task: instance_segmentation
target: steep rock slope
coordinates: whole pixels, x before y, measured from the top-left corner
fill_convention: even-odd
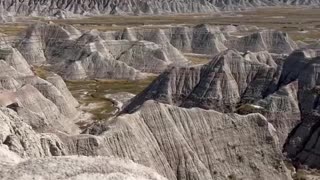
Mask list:
[[[130,79],[132,80],[145,78],[148,75],[144,73],[160,73],[170,65],[175,64],[188,64],[187,60],[176,48],[171,45],[166,36],[161,30],[156,30],[149,32],[143,32],[135,31],[130,33],[132,37],[127,36],[129,30],[125,30],[116,34],[111,38],[106,38],[103,33],[95,30],[89,31],[81,34],[74,28],[70,26],[61,26],[54,24],[37,24],[30,27],[22,38],[22,40],[16,44],[19,50],[29,63],[34,64],[44,64],[48,63],[52,65],[54,69],[66,79],[70,79],[74,80],[87,78],[120,79]],[[133,33],[140,34],[139,38],[133,37]]]
[[[138,103],[144,101],[139,99],[155,99],[161,102],[170,103],[185,107],[199,107],[207,109],[215,109],[224,112],[229,112],[234,110],[237,104],[243,96],[247,102],[249,102],[262,97],[266,88],[273,80],[274,75],[277,71],[276,67],[273,67],[264,63],[265,62],[253,61],[256,59],[245,59],[243,55],[235,50],[227,50],[217,55],[207,65],[181,68],[173,67],[162,74],[140,95],[138,95],[132,103],[135,107]],[[275,61],[270,64],[274,65]],[[130,109],[130,104],[128,108]]]
[[[227,47],[236,49],[239,51],[243,52],[250,51],[254,52],[265,51],[269,51],[270,53],[285,54],[289,54],[294,50],[298,48],[298,47],[294,41],[289,37],[287,33],[279,32],[280,31],[265,30],[267,31],[263,31],[256,33],[237,39],[233,40],[229,40],[226,44]]]
[[[172,45],[183,52],[202,54],[216,55],[223,51],[227,49],[235,49],[241,52],[247,52],[249,51],[254,52],[267,51],[271,53],[282,54],[289,54],[293,51],[298,48],[297,44],[289,37],[287,33],[282,32],[273,30],[263,30],[261,31],[257,28],[252,30],[259,32],[251,33],[248,35],[241,37],[235,36],[231,34],[234,32],[244,32],[248,33],[245,27],[227,26],[214,26],[206,24],[202,24],[192,27],[182,26],[172,27],[165,31]],[[250,28],[255,28],[253,27],[247,27]]]
[[[123,112],[132,112],[147,100],[152,99],[161,102],[189,108],[194,107],[217,110],[221,112],[237,112],[241,114],[246,114],[254,112],[259,112],[266,116],[278,131],[277,131],[281,145],[283,145],[289,133],[300,121],[299,99],[297,98],[298,90],[298,84],[292,81],[296,80],[293,69],[300,69],[299,66],[293,64],[298,58],[303,60],[307,57],[300,51],[295,52],[285,59],[277,56],[274,56],[267,52],[249,53],[242,54],[234,50],[227,50],[214,57],[212,61],[205,65],[182,68],[173,68],[169,69],[163,73],[148,87],[143,92],[132,99],[131,103],[124,107]]]
[[[191,28],[182,26],[180,26],[171,28],[167,34],[173,46],[184,52],[189,52],[201,54],[210,54],[214,55],[219,53],[222,51],[227,49],[224,44],[226,38],[224,34],[225,31],[221,31],[220,27],[203,24],[201,24]]]
[[[38,1],[36,0],[18,1],[13,1],[12,3],[5,0],[1,0],[0,6],[3,15],[10,14],[24,15],[41,16],[54,16],[59,18],[63,18],[78,15],[114,14],[150,14],[185,13],[210,13],[220,11],[227,11],[240,10],[257,7],[274,6],[286,6],[291,5],[295,6],[299,5],[318,6],[320,1],[314,0],[259,0],[253,0],[255,1],[247,0],[236,1],[222,0],[175,0],[171,1],[167,0],[148,0],[144,1],[134,0],[123,0],[125,1],[114,0],[71,1],[51,0]]]
[[[304,64],[303,70],[298,74],[299,88],[298,90],[302,121],[295,129],[290,135],[285,146],[284,150],[290,158],[298,164],[302,164],[307,165],[312,168],[319,168],[318,148],[319,140],[319,124],[318,122],[320,118],[319,113],[319,71],[320,73],[319,65],[320,61],[319,57],[312,59],[308,59],[304,61],[299,61]]]
[[[163,53],[167,56],[169,60],[171,60],[174,65],[178,65],[182,63],[182,64],[187,62],[186,58],[181,54],[179,50],[174,47],[167,36],[166,31],[162,29],[147,29],[131,28],[127,28],[123,30],[125,31],[120,32],[119,37],[118,35],[117,39],[126,39],[130,41],[148,41],[156,43],[162,49]]]
[[[55,153],[93,156],[109,156],[132,159],[135,162],[151,168],[168,179],[222,179],[226,180],[232,178],[257,179],[291,179],[285,166],[282,161],[282,156],[279,150],[278,138],[272,125],[262,116],[258,114],[252,114],[244,116],[233,114],[225,114],[210,110],[205,110],[196,108],[190,109],[186,109],[174,106],[157,103],[158,102],[148,101],[137,111],[133,114],[122,115],[118,117],[111,122],[101,123],[91,127],[91,132],[97,135],[88,135],[68,136],[60,134],[59,137],[63,143],[58,146],[52,145],[51,146]]]
[[[21,117],[19,117],[17,113],[10,109],[6,108],[0,108],[1,123],[1,127],[0,136],[1,138],[0,143],[3,149],[3,150],[8,149],[4,152],[10,153],[2,156],[7,156],[11,154],[13,155],[11,158],[17,157],[18,158],[14,158],[19,160],[18,157],[22,158],[29,158],[27,157],[33,158],[49,156],[56,155],[64,155],[65,153],[62,149],[62,143],[56,135],[47,133],[45,134],[38,134]],[[0,161],[3,162],[3,160]]]
[[[272,125],[260,114],[252,114],[243,116],[235,114],[225,114],[214,111],[195,108],[189,109],[147,101],[139,110],[132,114],[121,115],[112,121],[94,125],[89,132],[96,135],[85,134],[72,136],[61,133],[54,134],[48,133],[37,133],[20,117],[13,110],[5,108],[0,109],[1,123],[0,137],[1,151],[6,156],[12,154],[11,159],[2,159],[0,164],[7,164],[0,172],[0,177],[9,178],[8,174],[17,167],[24,169],[23,174],[33,177],[47,177],[50,171],[57,178],[63,178],[71,176],[95,177],[95,172],[106,171],[99,168],[107,166],[108,161],[102,161],[95,158],[65,158],[33,159],[40,157],[70,155],[103,156],[110,156],[130,159],[137,163],[144,165],[153,169],[158,173],[169,179],[228,179],[232,178],[259,179],[291,179],[283,162],[281,153],[279,149],[278,138]],[[84,165],[83,161],[94,162],[95,171]],[[47,167],[47,163],[60,165],[58,171]],[[26,162],[22,162],[17,166],[13,166],[24,159],[20,158],[32,158]],[[28,173],[34,170],[38,172],[32,176]],[[73,169],[60,168],[72,165]],[[136,171],[138,176],[141,171]],[[113,168],[109,167],[111,172]],[[89,163],[90,167],[94,166]]]
[[[231,177],[249,179],[268,179],[272,178],[277,179],[290,179],[286,174],[286,168],[283,166],[281,154],[278,149],[279,144],[273,126],[262,116],[258,114],[254,114],[243,116],[232,114],[224,114],[214,111],[208,111],[196,108],[190,109],[186,109],[151,101],[147,101],[138,111],[133,114],[122,115],[109,124],[97,126],[91,130],[98,134],[100,138],[95,140],[96,144],[94,154],[107,153],[113,156],[128,157],[137,162],[152,168],[169,179],[227,179]],[[109,129],[100,133],[97,129]],[[89,152],[93,150],[90,146],[86,148]]]
[[[17,49],[7,46],[0,49],[0,67],[1,71],[0,76],[0,102],[2,107],[9,107],[15,110],[18,114],[20,116],[24,117],[25,122],[26,122],[39,132],[49,131],[53,131],[57,130],[67,132],[77,132],[78,127],[74,125],[74,119],[78,117],[79,111],[75,108],[78,104],[67,89],[66,85],[61,78],[53,74],[49,74],[47,78],[51,80],[53,83],[47,81],[36,76],[31,67]]]

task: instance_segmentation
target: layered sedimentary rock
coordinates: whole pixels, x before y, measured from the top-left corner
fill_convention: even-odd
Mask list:
[[[40,78],[35,75],[32,67],[28,63],[20,52],[15,48],[6,45],[0,49],[0,67],[1,71],[0,76],[0,86],[1,90],[0,97],[1,107],[7,107],[12,109],[17,112],[18,116],[23,117],[25,122],[34,128],[38,132],[58,131],[67,132],[75,132],[79,131],[78,128],[74,123],[74,119],[78,117],[79,112],[75,107],[79,104],[72,96],[61,78],[54,74],[48,74],[47,77],[52,83]]]
[[[59,26],[55,24],[38,24],[30,27],[17,45],[18,49],[30,64],[51,64],[56,71],[63,76],[63,78],[72,80],[100,78],[101,79],[129,79],[133,80],[145,78],[147,75],[144,73],[160,73],[170,65],[175,64],[187,64],[188,62],[181,52],[171,45],[167,37],[162,30],[144,31],[134,30],[125,30],[116,34],[112,37],[107,38],[105,34],[94,30],[81,34],[74,28],[70,26]],[[125,35],[130,32],[131,35]]]
[[[178,49],[177,49],[171,44],[170,39],[167,35],[165,30],[159,29],[147,29],[131,28],[127,28],[123,30],[125,31],[120,32],[119,37],[116,38],[119,39],[126,39],[130,41],[149,41],[154,43],[158,45],[160,50],[162,50],[162,52],[160,51],[157,53],[159,57],[164,56],[168,56],[166,57],[162,57],[162,59],[168,58],[173,64],[174,65],[185,64],[187,60],[186,59]]]
[[[189,52],[201,54],[209,54],[214,55],[219,53],[222,51],[227,49],[224,44],[226,38],[220,28],[216,26],[212,26],[204,24],[202,24],[191,28],[187,27],[175,27],[170,29],[168,35],[173,46],[184,52]]]
[[[303,70],[298,73],[297,78],[299,83],[299,87],[298,91],[302,121],[295,129],[290,135],[285,146],[284,150],[290,158],[298,164],[303,164],[308,166],[312,168],[319,168],[318,147],[317,149],[319,143],[318,140],[319,123],[318,122],[320,118],[319,113],[319,77],[318,75],[320,71],[319,67],[320,57],[312,59],[307,59],[300,62],[304,64]]]
[[[271,123],[276,127],[279,140],[281,145],[285,144],[287,138],[290,133],[300,122],[301,118],[297,94],[298,88],[298,84],[295,80],[289,84],[281,87],[280,89],[264,98],[254,103],[254,104],[258,106],[258,110],[256,109],[257,112],[259,112],[259,108],[263,108],[261,113],[269,120],[267,121]]]
[[[63,111],[58,107],[63,107],[63,102],[58,101],[52,93],[58,90],[64,93],[65,85],[55,76],[47,79],[55,85],[56,89],[47,88],[50,83],[43,80],[46,88],[42,88],[37,86],[35,78],[23,80],[29,84],[18,88],[17,97],[22,105],[13,110],[8,108],[0,108],[1,124],[1,155],[11,157],[2,160],[0,164],[5,164],[0,173],[0,177],[6,179],[22,177],[27,178],[51,177],[60,178],[105,178],[110,176],[117,178],[132,176],[139,178],[147,177],[153,179],[161,179],[160,175],[169,179],[223,179],[238,178],[257,179],[262,178],[271,179],[291,179],[282,161],[277,135],[274,128],[264,117],[258,114],[252,114],[243,116],[235,114],[225,114],[210,110],[209,111],[196,108],[188,109],[158,103],[151,101],[145,102],[140,109],[133,114],[121,115],[110,122],[94,125],[88,131],[94,135],[87,134],[70,136],[63,133],[36,133],[43,131],[50,131],[40,125],[47,126],[44,122],[60,130],[72,127],[65,121],[60,121],[54,117],[46,117],[49,121],[41,121],[36,116],[62,115]],[[35,159],[41,157],[62,155],[111,156],[122,158],[128,158],[139,164],[152,168],[155,172],[138,165],[139,170],[127,168],[133,162],[122,163],[120,167],[113,163],[120,163],[124,160],[113,161],[107,158],[79,158],[75,159],[71,157],[59,158]],[[22,116],[20,108],[25,108],[34,113],[34,117],[28,118],[32,112]],[[17,174],[17,177],[9,176],[17,167],[21,168],[21,174]],[[46,163],[59,165],[59,169],[53,169]],[[116,173],[119,169],[123,174]],[[29,99],[34,99],[31,105]],[[26,161],[22,158],[32,158]],[[67,168],[72,166],[72,170]]]
[[[241,52],[257,52],[266,51],[270,53],[283,54],[289,54],[296,49],[298,49],[298,45],[285,33],[279,31],[269,30],[265,30],[259,31],[259,28],[249,27],[247,28],[253,28],[252,31],[258,31],[255,33],[251,33],[248,35],[242,37],[231,35],[235,32],[242,33],[247,32],[246,26],[242,27],[238,27],[230,25],[228,26],[214,26],[205,24],[201,24],[193,27],[179,26],[170,28],[165,32],[170,40],[171,44],[181,51],[191,53],[212,55],[216,55],[223,51],[227,49],[235,49]]]
[[[278,140],[273,127],[264,117],[258,114],[253,114],[244,116],[233,114],[224,114],[214,111],[208,111],[196,108],[190,109],[181,108],[174,106],[157,103],[152,101],[147,101],[139,110],[132,114],[122,115],[115,119],[110,123],[103,124],[99,126],[92,127],[91,132],[100,135],[96,137],[91,136],[89,142],[85,141],[83,136],[80,141],[90,143],[86,146],[82,145],[83,153],[97,155],[101,154],[122,157],[128,157],[139,163],[152,168],[169,179],[226,179],[230,178],[259,179],[259,178],[290,179],[286,173],[286,168],[283,166],[281,154],[278,148]],[[73,145],[69,152],[77,150]]]
[[[207,0],[175,0],[171,1],[167,0],[155,0],[157,1],[149,0],[144,1],[134,0],[127,0],[123,1],[113,0],[73,1],[45,0],[43,1],[29,0],[21,2],[19,1],[10,2],[3,0],[0,7],[4,16],[9,15],[50,16],[54,16],[58,18],[63,18],[80,15],[88,15],[111,14],[119,15],[128,14],[133,14],[137,15],[142,14],[157,14],[180,13],[211,13],[221,11],[227,11],[242,10],[250,8],[272,6],[290,6],[288,5],[297,6],[301,5],[314,6],[319,6],[319,1],[315,0],[298,0],[300,1],[292,0],[273,0],[269,1],[265,0],[257,0],[253,1],[247,0],[238,1],[218,0],[213,1]]]
[[[21,162],[2,168],[0,172],[0,178],[4,180],[19,179],[23,180],[40,179],[58,179],[79,180],[84,179],[107,180],[121,180],[125,179],[140,180],[167,180],[162,176],[161,176],[153,170],[151,169],[135,163],[129,160],[126,160],[114,158],[98,157],[94,158],[90,157],[85,157],[72,156],[68,157],[57,157],[38,159],[33,159]]]
[[[246,52],[250,51],[255,52],[266,51],[278,54],[288,54],[298,47],[286,33],[274,31],[264,31],[256,33],[240,38],[232,38],[224,36],[235,29],[225,26],[212,26],[203,24],[192,27],[177,26],[164,29],[125,28],[123,31],[107,32],[102,33],[96,30],[92,30],[81,34],[78,30],[71,26],[61,26],[51,23],[49,24],[37,24],[30,27],[16,46],[28,63],[37,65],[42,64],[51,64],[54,70],[61,75],[65,79],[75,80],[84,79],[128,79],[133,80],[146,78],[148,73],[160,73],[170,66],[186,66],[190,63],[181,52],[211,55],[217,55],[228,48],[235,49],[241,52]],[[271,59],[260,54],[258,59]]]
[[[91,132],[97,135],[82,135],[70,137],[60,134],[58,139],[54,135],[46,134],[40,135],[33,132],[29,125],[23,124],[29,130],[25,134],[10,132],[11,124],[4,126],[9,128],[2,137],[7,137],[3,143],[8,146],[10,150],[18,154],[25,153],[38,153],[36,154],[27,154],[21,157],[38,157],[56,155],[68,155],[113,156],[131,159],[135,162],[144,165],[153,169],[161,175],[169,179],[228,179],[233,178],[256,179],[264,178],[269,179],[291,179],[283,163],[277,136],[273,127],[264,117],[258,114],[252,114],[243,116],[235,114],[225,114],[210,110],[209,111],[196,108],[188,109],[147,101],[138,111],[133,114],[121,115],[111,122],[92,127]],[[62,165],[67,162],[58,158],[40,160],[32,159],[27,164],[40,163],[28,167],[37,169],[38,175],[47,176],[47,170],[43,169],[45,162],[54,163],[62,161]],[[19,145],[21,141],[14,141],[15,138],[32,138],[32,146],[25,146],[23,151]],[[84,160],[90,162],[95,160],[98,170],[103,163],[92,158]],[[69,164],[74,162],[74,166],[82,166],[79,158],[76,162],[70,159]],[[20,120],[8,116],[8,121],[24,123]],[[10,166],[8,170],[3,170],[0,176],[5,177],[10,171]],[[57,177],[61,177],[65,174],[60,171],[54,173]],[[62,172],[70,172],[75,172],[65,168]],[[21,163],[18,167],[25,168]],[[21,127],[16,128],[21,131]],[[26,169],[26,173],[30,171]]]
[[[47,133],[48,134],[38,134],[22,118],[18,116],[18,114],[11,109],[5,108],[1,108],[0,112],[1,120],[1,141],[0,143],[4,151],[10,154],[7,154],[8,157],[12,153],[12,156],[7,158],[14,158],[12,161],[16,162],[17,157],[24,158],[30,157],[34,158],[47,156],[58,155],[63,155],[63,151],[60,146],[62,146],[60,139],[56,135]],[[54,149],[53,145],[60,148],[59,151]]]
[[[277,71],[274,60],[269,58],[271,66],[265,63],[269,60],[266,58],[260,62],[255,58],[246,57],[237,51],[233,50],[227,50],[214,57],[212,61],[206,65],[180,68],[174,67],[168,70],[162,74],[142,93],[136,97],[132,104],[136,106],[138,102],[144,102],[139,99],[155,99],[159,101],[186,107],[199,107],[207,109],[215,109],[224,112],[229,112],[234,110],[238,102],[244,97],[248,102],[262,97],[266,88],[272,81],[274,76]]]
[[[174,67],[164,72],[148,87],[143,92],[132,99],[130,104],[125,107],[123,112],[132,112],[147,100],[152,99],[161,102],[183,107],[198,107],[206,109],[214,109],[223,112],[237,112],[242,114],[246,114],[256,112],[262,113],[275,127],[279,136],[280,144],[284,144],[288,134],[300,121],[299,99],[297,98],[298,90],[298,85],[295,81],[303,65],[298,65],[300,61],[305,61],[306,57],[304,51],[297,51],[293,53],[285,59],[269,53],[265,51],[256,53],[249,52],[244,54],[234,50],[227,50],[214,57],[212,61],[205,65],[179,68]],[[295,60],[299,62],[294,64]]]
[[[227,47],[236,49],[242,52],[250,51],[255,52],[263,51],[267,51],[271,53],[284,54],[289,54],[294,50],[298,48],[298,47],[294,41],[289,37],[287,33],[280,32],[276,31],[268,30],[267,31],[263,31],[259,32],[237,39],[233,40],[229,40],[226,44]]]

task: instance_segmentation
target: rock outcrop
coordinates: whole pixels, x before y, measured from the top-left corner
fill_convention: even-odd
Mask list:
[[[230,37],[229,32],[234,32],[243,27],[226,26],[221,27],[202,24],[194,27],[180,26],[161,29],[126,28],[120,31],[102,32],[95,30],[81,32],[72,26],[49,23],[32,25],[13,47],[5,42],[0,42],[0,179],[52,178],[57,179],[121,179],[125,178],[185,180],[190,179],[260,179],[291,180],[290,174],[283,161],[282,147],[286,157],[292,160],[297,167],[301,164],[313,168],[320,168],[319,162],[320,76],[320,62],[317,45],[299,44],[304,49],[295,51],[299,46],[286,34],[276,31],[263,31],[239,38]],[[11,15],[54,16],[62,18],[79,15],[110,14],[208,13],[223,10],[239,10],[257,7],[292,5],[319,6],[319,1],[273,1],[255,0],[229,1],[225,0],[213,1],[178,0],[168,1],[105,0],[79,1],[34,0],[11,2],[0,0],[0,14]],[[98,79],[125,79],[134,80],[146,78],[149,73],[161,73],[159,77],[140,94],[132,98],[131,94],[117,94],[104,96],[115,101],[119,109],[115,116],[104,122],[95,122],[81,132],[76,123],[79,119],[78,102],[72,96],[63,80]],[[210,62],[203,65],[191,66],[182,52],[210,55],[214,56]],[[35,68],[45,64],[58,74],[49,73],[40,79]],[[76,157],[73,155],[97,157]]]
[[[0,108],[1,130],[0,138],[1,151],[4,156],[13,155],[1,161],[2,164],[7,164],[0,170],[0,178],[15,178],[9,175],[14,169],[21,168],[17,176],[27,178],[35,178],[53,176],[58,179],[76,177],[96,178],[96,173],[114,173],[113,168],[107,164],[113,162],[123,162],[123,160],[113,161],[107,158],[76,158],[69,157],[37,159],[39,157],[70,155],[101,156],[110,156],[130,159],[138,163],[153,169],[155,171],[147,170],[138,164],[139,170],[125,172],[129,169],[119,167],[124,175],[142,177],[147,173],[147,177],[161,178],[155,172],[169,179],[227,179],[234,178],[257,179],[290,179],[290,175],[283,162],[275,129],[261,114],[252,114],[243,116],[235,114],[225,114],[210,110],[205,110],[197,108],[187,109],[159,103],[152,101],[147,101],[135,113],[122,115],[109,122],[94,125],[88,129],[91,134],[74,135],[72,136],[61,133],[36,133],[23,116],[19,117],[17,113],[7,108]],[[48,164],[59,164],[59,169],[52,169]],[[133,165],[132,162],[125,161],[127,165]],[[26,161],[21,158],[32,158]],[[30,174],[33,170],[38,172]],[[67,168],[72,166],[72,169]]]
[[[223,31],[217,26],[213,26],[202,24],[191,28],[187,27],[180,26],[169,29],[168,35],[173,46],[184,52],[190,52],[200,54],[207,54],[214,55],[219,53],[227,49],[224,44],[226,38]]]
[[[18,116],[18,114],[11,109],[5,108],[0,108],[1,123],[1,129],[0,136],[1,138],[0,142],[2,149],[5,154],[1,156],[8,156],[12,154],[12,156],[6,158],[12,158],[12,160],[7,162],[15,162],[22,158],[33,158],[57,155],[63,155],[61,148],[62,148],[62,144],[60,140],[56,135],[47,133],[48,134],[39,134],[34,131],[28,123],[24,121],[24,119]],[[54,145],[57,149],[52,146]],[[59,148],[59,153],[57,153],[58,151]],[[3,160],[0,161],[3,162]]]
[[[23,179],[23,180],[40,179],[58,179],[79,180],[84,179],[107,180],[121,180],[125,179],[140,180],[167,180],[162,176],[161,176],[153,170],[151,169],[135,163],[129,160],[126,160],[114,158],[98,157],[95,158],[91,157],[86,157],[70,156],[68,157],[57,157],[37,159],[32,159],[20,162],[10,166],[5,167],[0,170],[0,178],[4,180]]]
[[[304,65],[303,63],[307,58],[304,51],[296,51],[286,58],[282,58],[276,55],[271,54],[265,51],[256,53],[249,52],[244,54],[234,50],[227,50],[214,57],[212,61],[205,65],[179,68],[176,67],[169,69],[163,73],[148,87],[143,92],[132,99],[130,104],[125,107],[123,112],[132,112],[147,100],[152,99],[161,102],[187,108],[196,107],[207,109],[213,109],[222,112],[235,112],[245,114],[257,112],[263,114],[273,124],[277,131],[281,145],[283,145],[288,135],[291,131],[301,120],[300,115],[298,92],[298,85],[296,81],[299,74]]]
[[[260,62],[255,58],[251,58],[242,54],[235,50],[227,50],[215,56],[211,62],[206,65],[180,68],[174,67],[168,70],[162,74],[142,93],[135,98],[131,104],[135,106],[143,99],[154,99],[158,101],[185,107],[200,107],[206,109],[215,109],[224,112],[230,112],[234,111],[237,105],[242,99],[248,102],[262,98],[268,85],[272,82],[277,70],[275,63],[272,58],[268,60],[269,56]],[[254,54],[250,57],[257,57]],[[130,109],[130,104],[127,108]]]
[[[0,67],[1,71],[0,76],[0,103],[1,107],[6,107],[15,110],[18,117],[23,117],[25,123],[29,124],[36,132],[49,132],[58,131],[71,133],[71,132],[75,133],[79,130],[74,121],[79,115],[79,112],[76,108],[78,105],[77,101],[71,95],[62,79],[58,75],[52,74],[48,74],[46,78],[52,82],[47,81],[35,75],[34,68],[30,66],[22,54],[17,49],[12,47],[7,44],[7,45],[0,48]]]
[[[305,60],[303,70],[299,72],[297,77],[299,84],[298,94],[302,119],[302,122],[291,133],[284,148],[284,150],[287,154],[297,165],[301,164],[306,165],[312,168],[319,168],[318,159],[318,138],[319,124],[318,122],[320,118],[319,113],[319,77],[318,75],[320,71],[319,66],[320,61],[319,56],[318,58],[310,59]]]
[[[233,38],[226,36],[230,32],[234,31],[238,27],[230,26],[214,26],[203,24],[192,27],[179,26],[166,29],[146,29],[137,27],[133,28],[126,28],[122,31],[108,32],[100,32],[96,30],[81,33],[73,27],[66,25],[62,26],[52,23],[48,24],[37,24],[30,27],[20,41],[15,45],[19,51],[28,62],[33,65],[46,64],[51,64],[53,69],[65,79],[73,80],[86,79],[128,79],[133,80],[146,78],[149,73],[162,73],[167,67],[174,66],[182,67],[191,64],[181,52],[211,55],[214,56],[228,49],[235,49],[241,52],[249,53],[247,51],[256,52],[267,51],[271,53],[282,54],[289,54],[298,47],[294,41],[285,33],[274,31],[264,31],[256,33],[240,38]],[[261,54],[256,57],[248,57],[269,61],[270,57],[261,57],[271,55]],[[262,62],[273,66],[268,62]]]
[[[137,15],[142,14],[150,14],[187,13],[212,13],[222,11],[237,11],[256,7],[281,6],[299,6],[303,5],[308,6],[319,6],[319,1],[315,0],[273,0],[269,1],[265,0],[257,0],[253,1],[247,0],[238,1],[220,0],[210,1],[212,0],[204,0],[200,1],[196,0],[175,0],[171,1],[167,0],[155,0],[157,1],[149,0],[144,1],[134,0],[127,0],[123,1],[113,0],[73,1],[46,0],[42,1],[30,0],[19,2],[21,1],[15,1],[11,3],[4,0],[0,4],[1,4],[0,8],[4,17],[7,15],[18,15],[41,16],[51,16],[59,18],[74,17],[81,15],[99,15],[103,14],[118,15],[133,14]]]
[[[88,135],[68,136],[58,133],[59,139],[49,134],[38,135],[33,132],[29,125],[24,124],[27,131],[23,134],[20,127],[14,128],[22,132],[17,134],[9,130],[12,124],[3,127],[9,128],[2,137],[7,137],[4,144],[10,147],[9,149],[17,154],[30,152],[39,154],[27,154],[21,157],[33,157],[28,161],[20,163],[18,167],[27,168],[22,164],[27,162],[30,166],[23,172],[27,173],[36,167],[39,176],[46,176],[50,168],[46,169],[46,163],[61,163],[59,170],[53,173],[58,178],[70,173],[77,175],[83,171],[83,161],[93,161],[97,163],[95,167],[89,163],[90,167],[95,168],[103,167],[108,161],[101,162],[95,158],[82,158],[75,160],[67,158],[33,159],[37,157],[56,155],[65,155],[108,156],[131,159],[135,162],[151,168],[161,175],[169,179],[228,179],[233,178],[256,179],[291,179],[283,162],[275,129],[261,114],[252,114],[243,116],[235,114],[225,114],[210,110],[203,110],[198,108],[188,109],[147,101],[139,110],[132,114],[121,115],[112,121],[91,127],[91,133],[97,135]],[[32,145],[23,144],[23,148],[19,148],[20,141],[14,138],[21,138],[29,143],[25,138],[32,138]],[[10,166],[0,170],[0,177],[5,177],[13,170]],[[66,163],[72,163],[73,167],[80,166],[76,172],[67,168],[61,168]],[[9,116],[8,121],[24,123],[18,119],[13,119]],[[14,135],[8,136],[11,132]]]
[[[271,53],[284,54],[289,54],[294,50],[298,48],[298,47],[294,41],[289,37],[287,33],[280,32],[276,31],[268,30],[267,31],[263,31],[256,33],[237,39],[233,40],[229,40],[226,44],[227,48],[232,48],[242,52],[250,51],[255,52],[263,51],[267,51]]]
[[[159,103],[147,100],[141,108],[134,113],[122,115],[118,117],[111,122],[91,127],[91,132],[99,136],[95,137],[91,136],[90,145],[86,147],[86,153],[97,155],[103,154],[120,157],[128,157],[139,163],[152,168],[162,175],[170,179],[228,179],[231,177],[235,178],[254,179],[264,178],[285,179],[290,179],[283,164],[276,133],[273,127],[262,115],[256,114],[252,114],[243,116],[235,114],[225,114],[210,110],[203,110],[198,108],[186,109],[174,106]],[[82,137],[82,142],[86,142]]]
[[[84,79],[92,79],[96,78],[103,79],[128,79],[133,80],[146,78],[148,73],[159,73],[171,65],[178,65],[187,64],[188,60],[183,56],[181,52],[171,45],[167,37],[162,30],[144,31],[126,29],[122,32],[118,32],[115,36],[107,38],[104,34],[94,30],[81,34],[74,28],[70,26],[61,26],[52,24],[39,24],[31,26],[22,38],[16,45],[22,54],[29,63],[34,65],[45,64],[51,64],[53,68],[65,79],[75,80]],[[126,35],[130,32],[131,35]]]

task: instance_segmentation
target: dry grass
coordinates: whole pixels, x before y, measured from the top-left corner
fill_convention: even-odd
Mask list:
[[[235,13],[211,14],[195,14],[183,15],[145,16],[99,16],[77,19],[55,20],[52,21],[59,24],[70,24],[75,26],[78,28],[85,30],[97,29],[103,31],[111,31],[120,30],[126,27],[134,27],[139,26],[145,28],[165,28],[169,25],[183,24],[193,26],[193,25],[205,23],[215,25],[252,25],[280,30],[287,32],[296,40],[304,40],[310,38],[320,38],[320,9],[300,8],[264,8],[250,11]],[[50,21],[42,18],[28,18],[24,21],[20,18],[18,23],[9,23],[0,25],[0,32],[10,35],[16,35],[25,29],[29,23],[39,21],[46,22]],[[310,31],[310,33],[299,33],[300,30]],[[155,25],[153,26],[144,26],[146,25]]]
[[[131,27],[140,26],[144,28],[154,28],[152,27],[143,25],[156,25],[155,28],[162,27],[164,28],[169,25],[183,24],[193,26],[193,25],[205,23],[215,25],[252,25],[280,30],[287,32],[296,40],[303,40],[309,38],[320,38],[320,9],[300,8],[264,8],[250,11],[235,13],[211,14],[200,14],[178,15],[174,16],[170,15],[166,16],[100,16],[78,19],[58,20],[54,20],[54,22],[64,24],[71,24],[81,29],[87,30],[92,29],[96,29],[104,31],[110,31],[123,29],[125,27]],[[312,33],[308,33],[302,34],[297,32],[302,29],[308,31]],[[314,33],[312,30],[316,30]]]
[[[50,71],[46,70],[48,69],[43,66],[34,66],[32,67],[34,74],[43,79],[47,79],[47,78],[49,75]]]
[[[204,56],[199,56],[201,55],[197,56],[197,55],[184,54],[184,55],[193,65],[204,64],[208,63],[211,59],[210,57]]]
[[[135,81],[115,80],[100,80],[68,81],[66,82],[69,89],[74,97],[78,100],[81,105],[86,106],[90,104],[97,104],[99,105],[91,109],[87,110],[90,113],[94,115],[96,120],[104,120],[111,116],[111,112],[115,110],[111,101],[107,100],[104,96],[107,94],[110,94],[120,92],[127,92],[135,94],[139,93],[144,89],[153,81],[155,77],[151,77],[144,80]]]
[[[5,35],[11,36],[15,36],[24,31],[27,27],[27,25],[25,25],[18,23],[15,23],[11,24],[0,24],[0,33],[7,34]]]

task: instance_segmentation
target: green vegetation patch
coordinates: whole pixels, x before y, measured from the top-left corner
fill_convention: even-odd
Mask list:
[[[85,107],[84,110],[94,115],[96,120],[105,120],[113,114],[111,114],[115,109],[112,102],[105,98],[105,94],[111,94],[121,92],[127,92],[137,94],[144,90],[156,77],[151,77],[144,80],[131,81],[121,80],[93,80],[71,81],[66,81],[66,83],[73,96],[78,100],[81,105]]]
[[[47,79],[48,75],[49,77],[50,72],[51,71],[49,71],[43,66],[34,66],[31,68],[32,70],[35,74],[36,75],[41,78],[43,79]]]

